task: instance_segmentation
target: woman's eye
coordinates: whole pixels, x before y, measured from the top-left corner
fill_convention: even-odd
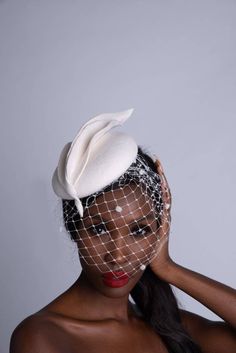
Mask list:
[[[136,236],[143,236],[151,232],[151,230],[149,226],[141,225],[139,226],[134,228],[133,232],[132,233],[132,234],[136,233]]]
[[[98,225],[94,225],[87,230],[92,233],[94,234],[92,235],[98,235],[105,234],[107,231],[104,226],[105,225],[100,224]]]

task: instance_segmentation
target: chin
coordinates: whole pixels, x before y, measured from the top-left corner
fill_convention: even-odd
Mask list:
[[[140,270],[129,278],[128,282],[110,281],[104,280],[103,275],[106,271],[103,272],[94,267],[87,264],[81,259],[80,259],[82,270],[81,274],[85,282],[96,291],[102,294],[107,297],[114,298],[118,298],[123,296],[127,296],[132,290],[142,276],[144,272]]]

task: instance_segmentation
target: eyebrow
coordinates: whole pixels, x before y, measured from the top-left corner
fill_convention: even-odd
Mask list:
[[[139,222],[143,220],[149,220],[154,219],[154,216],[152,212],[149,213],[149,214],[145,216],[138,219],[139,220],[133,219],[132,221],[128,222],[129,225],[134,223]],[[90,215],[91,217],[92,218],[96,220],[96,219],[100,221],[108,222],[111,221],[107,219],[103,219],[100,215],[96,214],[94,215]]]

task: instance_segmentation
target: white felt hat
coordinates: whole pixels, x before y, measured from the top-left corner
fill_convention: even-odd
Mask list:
[[[83,207],[80,198],[93,194],[111,183],[122,175],[136,159],[138,148],[137,144],[132,137],[124,133],[112,130],[113,128],[123,124],[131,115],[134,109],[129,109],[124,111],[113,113],[106,113],[96,116],[83,125],[72,142],[67,143],[64,147],[60,155],[58,165],[54,172],[52,179],[52,186],[56,195],[64,199],[75,199],[76,205],[81,217],[83,217]]]

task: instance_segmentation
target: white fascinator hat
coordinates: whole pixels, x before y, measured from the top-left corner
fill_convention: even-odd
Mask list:
[[[83,207],[80,199],[90,195],[98,191],[111,183],[122,175],[136,159],[138,151],[138,146],[134,139],[129,135],[119,131],[115,131],[115,127],[122,125],[131,115],[134,109],[130,109],[120,112],[100,114],[87,121],[80,129],[72,142],[68,142],[64,147],[61,152],[57,166],[53,174],[52,181],[52,186],[55,194],[61,198],[69,200],[74,199],[76,206],[81,217],[83,217]]]

